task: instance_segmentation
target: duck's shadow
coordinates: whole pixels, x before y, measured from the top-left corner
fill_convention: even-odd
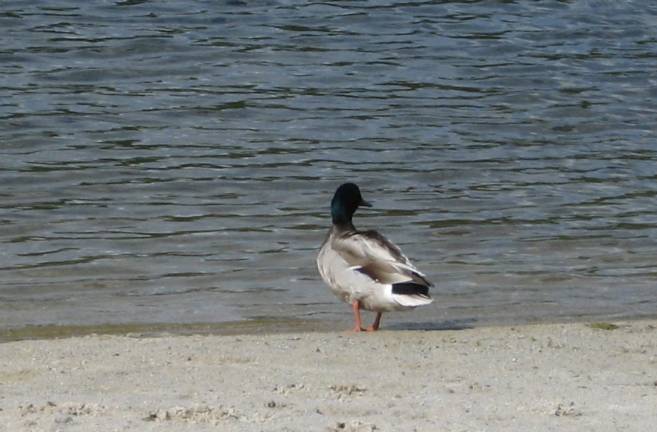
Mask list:
[[[396,323],[389,324],[385,329],[389,330],[426,331],[457,330],[474,329],[474,324],[477,320],[473,318],[468,318],[466,319],[462,319],[439,321]]]

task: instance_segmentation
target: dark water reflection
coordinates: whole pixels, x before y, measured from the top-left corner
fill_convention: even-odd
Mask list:
[[[376,208],[358,214],[357,225],[380,229],[399,244],[436,282],[437,304],[390,319],[399,323],[498,322],[655,315],[657,300],[655,255],[657,175],[655,133],[657,117],[657,7],[647,2],[523,2],[241,1],[3,2],[0,6],[0,204],[0,327],[48,323],[211,322],[260,317],[347,318],[348,309],[337,302],[319,280],[313,261],[328,222],[327,205],[334,188],[345,179],[357,181]]]

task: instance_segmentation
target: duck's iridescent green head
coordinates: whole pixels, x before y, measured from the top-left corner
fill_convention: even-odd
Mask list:
[[[331,202],[331,211],[333,224],[337,225],[350,224],[353,216],[353,215],[358,207],[361,206],[371,207],[371,204],[364,200],[357,185],[353,183],[345,183],[338,187]]]

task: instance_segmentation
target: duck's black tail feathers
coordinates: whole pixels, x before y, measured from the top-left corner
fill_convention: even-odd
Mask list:
[[[392,284],[392,293],[400,295],[417,295],[429,297],[428,293],[429,289],[428,286],[419,284],[412,282],[401,282],[399,283]]]

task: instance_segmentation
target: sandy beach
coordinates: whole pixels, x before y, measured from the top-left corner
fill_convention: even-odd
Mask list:
[[[381,331],[372,335],[337,332],[285,333],[261,335],[199,335],[151,337],[94,335],[52,340],[33,340],[0,343],[0,431],[446,431],[649,431],[657,424],[657,320],[617,322],[618,328],[581,323],[496,327],[439,331]]]

